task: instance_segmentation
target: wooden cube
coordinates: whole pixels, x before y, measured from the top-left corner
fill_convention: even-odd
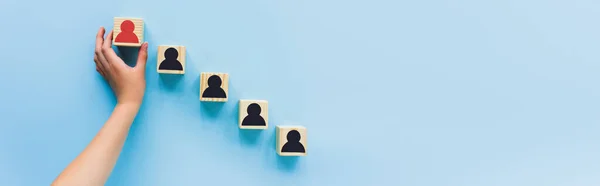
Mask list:
[[[165,45],[161,45],[158,47],[157,68],[157,73],[174,74],[185,74],[185,68],[186,52],[184,46]]]
[[[137,47],[141,46],[144,42],[144,21],[140,18],[136,18],[114,17],[113,36],[113,45],[118,46]]]
[[[277,151],[280,156],[307,156],[307,135],[306,128],[302,126],[276,126],[276,147]]]
[[[239,129],[268,129],[268,102],[265,100],[239,100]]]
[[[200,79],[200,101],[217,102],[226,102],[228,97],[228,73],[220,73],[202,72]]]

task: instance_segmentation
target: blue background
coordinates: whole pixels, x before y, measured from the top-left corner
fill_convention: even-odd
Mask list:
[[[94,37],[100,25],[111,29],[115,15],[145,18],[146,39],[150,45],[147,74],[148,89],[143,107],[133,126],[118,163],[106,185],[399,185],[422,186],[587,186],[600,184],[600,101],[599,96],[600,2],[592,0],[432,0],[413,1],[401,0],[176,0],[170,1],[136,0],[83,1],[79,0],[1,0],[0,5],[0,64],[0,179],[3,185],[48,185],[59,173],[89,142],[107,119],[115,103],[111,90],[95,70],[93,60]],[[308,128],[308,157],[282,158],[275,154],[274,125],[302,125]],[[262,132],[241,131],[237,127],[237,103],[238,99],[267,99],[270,107],[270,128]],[[198,101],[200,72],[226,72],[230,74],[230,101],[224,104],[205,104]],[[187,70],[185,76],[161,76],[156,73],[156,49],[161,43],[187,46]]]

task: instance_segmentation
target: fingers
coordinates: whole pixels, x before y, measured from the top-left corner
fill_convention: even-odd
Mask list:
[[[98,55],[95,54],[94,57],[94,61],[96,65],[96,67],[99,67],[101,65],[98,58]]]
[[[104,41],[103,37],[105,32],[105,29],[102,27],[100,27],[96,36],[96,40],[95,51],[94,61],[95,61],[97,66],[100,66],[101,70],[102,69],[106,68],[107,62],[102,53],[102,46]]]
[[[103,37],[105,33],[105,31],[104,27],[100,27],[96,36],[96,43],[95,47],[97,53],[98,52],[101,50],[102,45],[104,41]]]
[[[94,55],[94,60],[96,67],[97,68],[101,68],[101,62],[99,62],[98,55]]]
[[[143,70],[142,71],[146,68],[146,64],[148,55],[148,43],[146,42],[144,42],[140,48],[139,51],[137,61],[135,68],[139,68]]]
[[[96,64],[96,65],[102,73],[101,73],[105,78],[106,72],[108,72],[110,67],[109,68],[108,60],[105,58],[102,47],[104,43],[104,39],[103,39],[105,32],[105,28],[101,26],[96,36],[96,40],[95,51],[94,60]]]
[[[102,47],[102,52],[109,63],[110,63],[116,60],[120,59],[112,48],[112,45],[113,31],[111,31],[104,40]]]
[[[103,75],[103,78],[107,78],[106,77],[103,71],[102,71],[97,65],[96,70],[102,77]]]
[[[97,55],[94,56],[94,57],[94,61],[96,65],[96,71],[101,74],[104,78],[106,78],[105,73],[101,65],[102,65],[101,61],[100,63]]]
[[[112,45],[113,31],[110,31],[106,38],[105,37],[105,41],[103,43],[103,48],[111,48]]]

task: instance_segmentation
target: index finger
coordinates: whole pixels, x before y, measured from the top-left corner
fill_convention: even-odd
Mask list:
[[[116,60],[118,57],[114,50],[112,49],[112,45],[113,31],[111,31],[104,40],[102,48],[103,48],[103,54],[111,63],[111,60]]]
[[[113,32],[112,29],[104,40],[103,45],[103,47],[107,48],[111,48],[112,44]]]
[[[105,31],[104,27],[101,27],[98,31],[97,35],[96,36],[96,43],[95,47],[97,53],[98,52],[101,50],[102,45],[104,41],[103,37],[105,33]]]

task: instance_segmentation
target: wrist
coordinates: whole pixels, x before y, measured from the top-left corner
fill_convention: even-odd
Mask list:
[[[125,103],[118,102],[116,106],[115,105],[115,110],[126,110],[131,112],[132,111],[136,112],[140,109],[141,105],[141,103],[133,102],[123,102]]]
[[[130,127],[136,118],[140,108],[140,104],[130,103],[117,103],[113,110],[113,111],[109,119],[106,123],[105,125],[113,126],[126,127]]]

